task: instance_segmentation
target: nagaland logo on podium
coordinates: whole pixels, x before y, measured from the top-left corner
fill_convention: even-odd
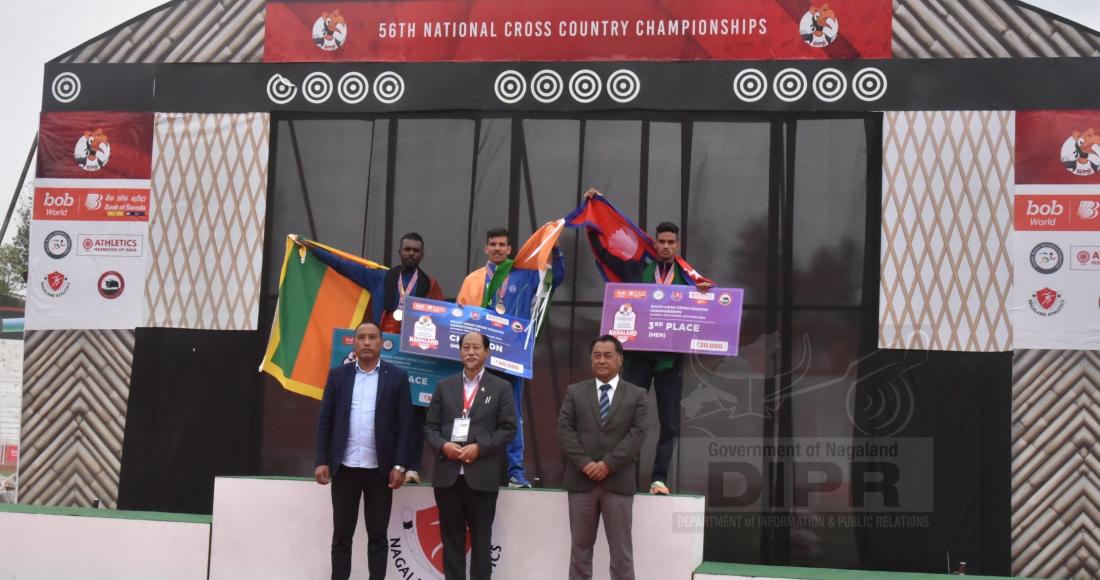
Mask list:
[[[392,526],[389,550],[394,565],[401,578],[430,578],[443,580],[444,576],[442,541],[441,537],[438,506],[430,505],[418,509],[407,507],[401,507],[400,528],[395,534]],[[493,545],[491,553],[494,563],[498,560],[501,552],[500,546]],[[467,530],[465,549],[465,553],[468,562],[471,549],[470,535]]]

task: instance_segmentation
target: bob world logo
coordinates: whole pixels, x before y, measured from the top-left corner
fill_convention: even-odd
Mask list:
[[[74,159],[81,169],[91,172],[98,171],[107,165],[111,154],[109,139],[100,127],[93,131],[85,131],[77,141],[74,150]]]
[[[799,34],[810,47],[823,48],[835,41],[839,33],[839,22],[836,12],[830,8],[829,4],[824,4],[820,6],[813,6],[802,16],[799,26]]]
[[[444,578],[442,542],[439,523],[439,512],[436,504],[416,509],[403,506],[400,522],[394,522],[392,517],[389,533],[389,551],[391,560],[399,578],[411,579],[436,579],[440,580]],[[492,545],[490,555],[495,570],[503,550],[500,545]],[[471,549],[470,538],[467,532],[465,551],[468,561]]]
[[[1070,137],[1062,144],[1060,157],[1062,164],[1070,173],[1080,176],[1090,176],[1100,170],[1100,135],[1090,128],[1083,132],[1073,131]]]
[[[312,36],[315,44],[324,51],[335,51],[342,47],[347,37],[347,23],[338,9],[328,13],[323,13],[314,24],[312,31]]]

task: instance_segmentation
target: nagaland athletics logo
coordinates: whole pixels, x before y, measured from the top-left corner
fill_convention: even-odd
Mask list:
[[[97,287],[100,295],[104,298],[113,300],[119,297],[123,292],[125,285],[124,279],[120,273],[116,271],[107,271],[102,274],[98,281]]]
[[[312,36],[315,43],[320,49],[327,51],[335,51],[342,47],[347,37],[347,23],[338,9],[328,13],[323,13],[314,24],[312,31]]]
[[[92,131],[85,131],[77,141],[74,150],[74,158],[80,168],[91,172],[98,171],[107,165],[111,154],[110,144],[107,136],[100,127]]]
[[[417,510],[407,507],[402,507],[400,527],[396,534],[392,528],[390,532],[389,551],[395,567],[401,573],[403,578],[431,578],[443,580],[443,549],[440,529],[438,505],[430,505]],[[467,531],[465,551],[468,559],[471,548],[469,532]],[[493,546],[492,557],[499,558],[500,546]]]
[[[1070,137],[1066,139],[1061,148],[1060,158],[1063,165],[1070,173],[1080,176],[1088,176],[1100,171],[1100,136],[1090,127],[1085,132],[1073,131]]]
[[[59,297],[65,294],[69,291],[72,282],[62,273],[57,270],[46,275],[40,284],[40,287],[45,294],[54,298]]]
[[[824,4],[820,6],[813,6],[802,16],[799,26],[799,33],[803,40],[810,46],[818,48],[826,47],[837,39],[839,32],[839,21],[835,11],[830,8],[829,4]]]
[[[1044,287],[1031,295],[1028,302],[1030,307],[1036,314],[1046,317],[1053,316],[1062,311],[1065,305],[1065,300],[1057,291],[1048,287]]]
[[[1030,254],[1030,262],[1033,268],[1038,272],[1042,274],[1050,274],[1055,272],[1060,269],[1064,261],[1063,253],[1059,246],[1050,242],[1041,242],[1034,247]]]
[[[47,255],[53,259],[60,259],[66,257],[72,249],[72,241],[70,236],[64,231],[59,230],[51,232],[47,235],[44,241],[44,249]]]

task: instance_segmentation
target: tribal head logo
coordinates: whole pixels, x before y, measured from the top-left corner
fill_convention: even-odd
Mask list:
[[[342,47],[346,40],[347,36],[347,25],[345,20],[339,10],[333,10],[332,12],[323,14],[315,23],[312,30],[313,39],[316,45],[323,50],[328,51],[334,51]]]
[[[818,48],[826,47],[837,39],[839,31],[839,21],[835,11],[830,8],[829,4],[824,4],[820,6],[811,6],[810,10],[804,14],[800,22],[799,31],[802,38],[808,45]]]
[[[1060,157],[1062,163],[1070,173],[1081,176],[1089,176],[1100,170],[1100,136],[1090,127],[1084,132],[1074,131],[1068,139],[1062,144]]]
[[[79,167],[87,171],[97,171],[105,167],[109,160],[111,152],[108,137],[100,127],[93,131],[85,131],[76,144],[74,150],[74,157]]]

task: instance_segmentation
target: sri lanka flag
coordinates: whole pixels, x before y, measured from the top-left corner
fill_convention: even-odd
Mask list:
[[[590,243],[598,268],[606,282],[638,282],[629,272],[640,272],[650,262],[657,261],[657,252],[654,240],[613,206],[603,195],[596,195],[583,201],[580,206],[563,219],[568,227],[583,227],[588,230]],[[714,282],[699,273],[681,257],[677,256],[676,263],[682,277],[696,285],[705,283],[713,286]]]
[[[266,354],[260,370],[269,373],[288,390],[317,399],[321,398],[329,369],[333,328],[355,328],[363,319],[371,296],[370,292],[327,266],[314,256],[311,247],[318,247],[333,253],[363,268],[382,269],[381,265],[308,240],[296,244],[296,235],[287,237],[284,263],[280,275],[279,296]]]

